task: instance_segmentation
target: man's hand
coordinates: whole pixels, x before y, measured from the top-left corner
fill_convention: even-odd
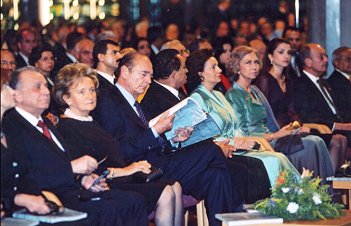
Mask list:
[[[180,128],[175,131],[176,137],[172,138],[172,142],[174,143],[178,142],[182,142],[188,139],[193,131],[194,129],[191,127],[186,127],[184,128]]]
[[[124,168],[129,174],[129,175],[133,174],[137,172],[142,172],[148,174],[151,172],[150,167],[151,169],[151,164],[147,162],[149,161],[144,160],[144,161],[133,162],[133,163],[128,166]]]
[[[25,207],[29,211],[33,213],[42,214],[46,214],[50,212],[50,208],[46,205],[45,200],[42,196],[23,194],[17,194],[14,199],[14,201],[16,205]]]
[[[302,126],[298,133],[299,134],[309,134],[310,132],[310,128]]]
[[[291,124],[289,124],[285,126],[280,129],[280,130],[275,133],[274,134],[274,139],[277,140],[279,138],[287,136],[292,134],[295,131],[292,128]]]
[[[175,115],[173,114],[168,116],[169,112],[167,111],[168,112],[163,113],[159,119],[153,127],[155,130],[159,135],[164,133],[172,128],[173,122]]]
[[[86,155],[83,156],[77,159],[71,161],[71,165],[73,170],[73,173],[80,174],[91,174],[98,166],[98,164],[96,160],[90,156]]]
[[[220,146],[221,149],[224,155],[229,158],[232,158],[233,154],[234,151],[236,150],[234,146],[229,144],[230,140],[229,139],[225,139],[227,140],[219,141],[214,142],[219,146]]]
[[[236,149],[240,149],[249,150],[253,148],[255,144],[256,141],[253,139],[249,138],[245,137],[247,138],[240,137],[236,137],[232,139],[234,139],[234,146]]]
[[[335,130],[346,131],[351,131],[351,123],[333,123],[335,124],[334,128],[334,132]]]
[[[109,190],[108,183],[107,185],[106,180],[105,178],[101,179],[101,181],[97,184],[94,186],[92,186],[94,182],[99,176],[95,174],[91,174],[83,177],[81,182],[82,186],[88,190],[92,191],[93,192],[99,192],[107,190]]]

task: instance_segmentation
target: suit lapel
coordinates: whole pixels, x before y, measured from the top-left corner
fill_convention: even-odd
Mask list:
[[[70,155],[68,154],[68,150],[67,148],[63,146],[65,149],[65,151],[63,151],[52,141],[47,138],[38,130],[24,118],[15,110],[13,111],[14,117],[18,119],[16,120],[22,125],[21,127],[25,129],[28,133],[27,136],[31,136],[40,143],[42,143],[48,146],[50,146],[53,148],[48,148],[48,150],[53,151],[60,156],[65,159],[69,158],[70,160]],[[49,128],[55,135],[62,145],[62,139],[58,139],[61,137],[59,135],[58,137],[56,132],[57,131],[53,132],[55,130],[49,122],[44,119],[45,123],[47,123],[47,124]]]
[[[323,103],[323,106],[329,106],[326,108],[323,109],[329,109],[327,110],[331,113],[330,114],[334,115],[334,114],[330,108],[328,103],[320,91],[312,81],[308,78],[306,74],[303,73],[302,77],[303,79],[303,83],[306,84],[306,89],[310,90],[310,91],[312,95],[310,96],[314,96],[319,99],[317,100],[313,100],[314,102]],[[330,92],[331,97],[333,98],[332,94]]]
[[[125,112],[126,110],[125,115],[132,119],[131,120],[135,122],[141,126],[145,128],[145,126],[144,124],[134,110],[129,104],[125,97],[123,95],[116,86],[113,85],[108,81],[100,75],[99,76],[100,87],[109,91],[108,93],[115,99],[116,99],[116,102]]]
[[[164,87],[160,85],[155,82],[153,82],[150,87],[155,93],[157,92],[162,99],[165,99],[171,102],[172,102],[173,105],[172,106],[180,102],[180,100],[172,93]]]

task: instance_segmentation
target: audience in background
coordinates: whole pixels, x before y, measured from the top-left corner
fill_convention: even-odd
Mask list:
[[[80,22],[53,21],[42,29],[40,24],[23,22],[16,31],[11,29],[2,35],[1,64],[1,115],[13,105],[13,96],[18,104],[17,108],[8,111],[2,123],[1,145],[2,209],[13,211],[22,206],[33,212],[41,214],[47,213],[48,208],[40,195],[43,188],[53,191],[67,207],[88,212],[88,223],[96,225],[147,225],[147,213],[156,207],[156,225],[180,225],[182,220],[180,193],[178,180],[186,193],[199,200],[204,199],[211,226],[218,224],[214,217],[217,212],[240,210],[242,200],[251,202],[269,195],[267,183],[274,184],[274,173],[278,172],[278,166],[267,162],[271,157],[262,157],[265,153],[253,153],[261,158],[268,171],[269,178],[262,169],[262,161],[244,156],[233,156],[237,168],[229,167],[219,148],[226,154],[247,142],[236,142],[238,134],[262,136],[274,146],[276,139],[292,133],[285,125],[295,120],[305,123],[325,123],[334,133],[319,135],[324,141],[314,136],[303,137],[304,149],[289,156],[290,160],[300,172],[302,165],[314,170],[314,176],[332,176],[335,170],[343,161],[347,151],[347,159],[351,159],[351,82],[351,52],[349,47],[340,47],[333,52],[333,72],[326,81],[322,79],[327,69],[327,58],[324,48],[317,44],[304,45],[305,30],[294,27],[294,17],[285,4],[279,4],[279,11],[269,15],[231,16],[231,0],[204,3],[206,18],[200,13],[184,16],[183,7],[191,6],[186,12],[198,5],[177,0],[173,0],[168,4],[162,4],[162,28],[151,18],[143,18],[135,24],[130,24],[122,19],[99,19]],[[112,192],[102,191],[108,188],[104,181],[93,188],[94,193],[85,190],[97,175],[92,174],[79,181],[73,179],[78,174],[90,174],[96,166],[96,160],[89,156],[78,160],[84,167],[77,171],[77,159],[72,158],[76,150],[72,151],[46,118],[56,123],[61,111],[52,99],[48,110],[49,94],[47,87],[51,88],[58,70],[71,63],[85,63],[67,67],[63,72],[72,79],[65,93],[70,97],[81,83],[70,77],[68,69],[81,67],[94,74],[92,67],[96,68],[100,83],[93,123],[101,122],[109,134],[105,133],[100,126],[92,128],[111,138],[111,142],[122,147],[118,152],[122,151],[128,165],[146,159],[150,162],[141,165],[152,165],[162,168],[168,181],[154,184],[154,192],[149,192],[150,186],[139,194],[131,192],[144,186],[123,187],[120,183],[111,184]],[[156,116],[190,94],[195,89],[193,95],[216,120],[223,131],[235,133],[228,142],[217,142],[218,147],[210,141],[182,149],[177,142],[164,144],[164,132],[172,126],[173,116],[167,117],[163,116],[156,126],[149,128],[140,117],[140,109],[133,105],[136,96],[147,116]],[[247,45],[257,50],[241,56],[252,56],[249,60],[253,73],[247,73],[243,59],[238,60],[238,48],[231,54],[233,47]],[[49,145],[41,133],[42,129],[30,123],[41,119],[47,124],[54,142]],[[257,84],[261,91],[249,82],[257,76],[260,60],[264,60],[262,74],[258,77]],[[276,152],[280,163],[298,174],[287,159]],[[87,196],[102,198],[101,203],[82,201]],[[74,145],[77,133],[73,133],[65,137]],[[15,72],[10,84],[13,89],[7,87],[10,70]],[[190,67],[188,89],[184,85],[187,81],[186,66]],[[217,90],[227,94],[229,105]],[[67,108],[81,107],[85,102],[77,103]],[[88,137],[78,140],[92,144]],[[184,66],[187,57],[194,52],[196,57],[191,57]],[[237,68],[234,74],[230,73],[235,62]],[[30,67],[15,71],[30,64],[39,70]],[[208,53],[205,58],[196,52]],[[62,118],[61,125],[71,118]],[[325,146],[329,147],[331,162]],[[308,129],[302,127],[301,131],[308,133]],[[58,179],[51,182],[52,174]],[[249,119],[245,125],[243,115]],[[187,130],[183,139],[191,133]],[[228,118],[232,118],[231,123],[226,123]],[[176,185],[172,190],[168,184]],[[151,84],[152,72],[155,79]],[[220,137],[230,137],[224,133]],[[192,81],[196,76],[196,85]],[[302,155],[311,157],[302,159]]]

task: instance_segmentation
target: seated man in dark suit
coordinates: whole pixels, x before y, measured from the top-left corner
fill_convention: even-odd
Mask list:
[[[153,62],[154,79],[141,102],[142,109],[153,118],[180,102],[185,97],[178,91],[187,81],[187,69],[185,63],[185,58],[181,56],[177,50],[173,49],[166,49],[157,54]],[[258,200],[269,196],[270,192],[270,185],[267,173],[261,160],[244,156],[235,155],[227,160],[228,168],[230,169],[232,181],[235,186],[234,195],[236,202],[245,201],[245,203],[252,203]]]
[[[171,128],[174,116],[162,116],[160,120],[151,129],[141,107],[135,100],[140,94],[144,93],[145,89],[151,82],[152,75],[153,71],[151,61],[146,57],[137,53],[129,53],[119,60],[118,66],[116,71],[117,79],[117,85],[113,84],[113,75],[105,73],[101,75],[101,69],[100,64],[112,64],[107,58],[106,49],[102,49],[97,42],[94,48],[93,54],[97,64],[97,68],[99,72],[99,97],[97,102],[97,106],[92,115],[102,125],[104,129],[115,137],[121,145],[127,163],[144,159],[151,163],[154,167],[159,167],[163,170],[165,178],[179,181],[183,189],[184,194],[191,195],[199,200],[205,199],[205,203],[210,225],[218,225],[221,223],[215,219],[215,214],[220,212],[235,211],[232,195],[232,187],[230,181],[230,177],[224,156],[221,152],[218,147],[214,145],[209,147],[204,143],[197,145],[185,150],[180,150],[171,154],[163,153],[165,140],[159,136]]]
[[[341,133],[347,137],[350,148],[351,140],[351,122],[346,120],[349,116],[350,112],[344,111],[335,100],[334,93],[327,82],[322,77],[327,69],[328,58],[324,49],[321,45],[312,43],[303,47],[300,55],[304,70],[300,78],[297,79],[294,85],[294,101],[295,107],[301,118],[302,122],[326,124],[332,131],[336,131],[336,133]],[[347,145],[344,141],[343,146]]]
[[[33,67],[25,67],[14,72],[9,83],[10,87],[15,90],[15,98],[17,106],[5,115],[3,124],[9,148],[13,150],[15,156],[19,156],[23,160],[22,164],[28,167],[28,177],[35,182],[40,189],[50,191],[57,195],[65,207],[83,211],[88,213],[86,225],[147,225],[147,216],[145,206],[145,200],[138,194],[131,192],[114,190],[108,191],[108,187],[103,181],[93,186],[92,185],[97,176],[91,173],[97,168],[98,164],[95,159],[87,155],[76,159],[71,160],[70,151],[63,141],[60,135],[49,121],[41,117],[42,112],[49,106],[50,98],[50,94],[47,85],[47,81],[39,71]],[[79,183],[76,178],[75,174],[79,174],[83,176]]]
[[[351,122],[351,47],[340,47],[333,52],[332,58],[333,65],[335,70],[332,73],[327,80],[333,90],[335,97],[335,101],[338,103],[340,110],[344,111],[349,113],[344,117],[349,117],[345,120]]]
[[[23,30],[19,30],[16,36],[16,40],[18,47],[19,51],[17,55],[15,56],[17,65],[17,69],[20,68],[24,67],[29,65],[28,58],[31,53],[33,48],[38,45],[38,39],[37,41],[36,35],[33,30],[29,29],[21,29]]]

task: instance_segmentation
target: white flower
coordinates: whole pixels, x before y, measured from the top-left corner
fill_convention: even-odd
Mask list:
[[[322,203],[321,198],[320,200],[320,195],[316,193],[314,193],[312,198],[315,204],[317,205]]]
[[[286,210],[291,213],[296,213],[299,208],[299,205],[298,204],[294,202],[290,202],[287,207]]]
[[[281,188],[284,193],[286,193],[290,191],[290,189],[285,187],[283,188]]]
[[[302,188],[299,188],[297,192],[299,195],[303,194],[304,193]]]

